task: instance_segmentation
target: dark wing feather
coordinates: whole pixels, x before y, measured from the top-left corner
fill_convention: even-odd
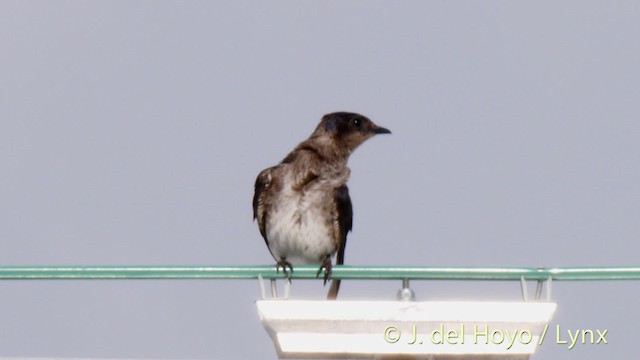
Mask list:
[[[337,222],[339,238],[339,241],[337,253],[336,264],[340,265],[344,264],[344,256],[346,245],[347,234],[352,228],[353,212],[352,205],[348,191],[348,187],[345,184],[336,190],[335,195],[335,200],[337,215]],[[330,287],[327,297],[330,300],[336,300],[340,285],[340,280],[333,280]]]
[[[266,205],[265,200],[266,196],[271,184],[271,168],[269,168],[264,170],[257,176],[254,188],[255,190],[253,200],[253,216],[254,220],[257,220],[260,232],[268,246],[265,227],[266,209],[265,210]]]
[[[353,213],[351,200],[349,195],[347,186],[344,185],[336,190],[335,198],[338,215],[337,217],[340,237],[340,242],[338,247],[336,264],[344,264],[344,253],[346,245],[346,240],[348,232],[352,230]]]

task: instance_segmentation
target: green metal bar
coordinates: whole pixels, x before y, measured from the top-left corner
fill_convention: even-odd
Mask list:
[[[332,277],[338,279],[399,279],[422,280],[517,280],[523,278],[527,280],[545,280],[550,278],[554,280],[640,280],[640,266],[624,267],[568,267],[546,268],[511,267],[432,267],[410,266],[333,266]],[[260,275],[266,279],[275,279],[284,278],[283,272],[277,272],[274,266],[104,266],[93,266],[0,266],[0,280],[25,280],[32,279],[47,280],[62,279],[93,280],[144,279],[256,279]],[[295,266],[292,275],[292,279],[307,279],[316,278],[318,266]]]

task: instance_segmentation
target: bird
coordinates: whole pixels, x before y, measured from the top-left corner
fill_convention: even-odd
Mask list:
[[[271,254],[276,261],[276,271],[281,269],[288,280],[294,265],[320,265],[317,276],[324,272],[324,285],[331,278],[332,258],[336,255],[336,264],[343,265],[347,235],[352,230],[353,210],[347,183],[351,172],[347,165],[349,157],[356,148],[371,137],[380,134],[391,134],[390,130],[377,125],[367,117],[357,113],[340,111],[324,115],[311,135],[299,144],[278,164],[261,171],[255,180],[253,203],[253,217],[257,222],[261,234]],[[340,280],[332,279],[327,299],[336,300],[340,285]]]

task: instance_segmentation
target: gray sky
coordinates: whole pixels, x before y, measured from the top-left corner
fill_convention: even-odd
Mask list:
[[[183,2],[151,1],[67,2],[1,1],[0,6],[0,264],[273,264],[251,216],[252,185],[259,171],[278,162],[296,144],[308,136],[324,113],[340,110],[362,112],[394,134],[370,140],[352,155],[350,189],[356,215],[345,258],[348,264],[487,266],[549,266],[638,265],[640,249],[640,140],[640,6],[636,1],[490,2],[267,2],[251,1]],[[0,356],[275,359],[275,351],[258,318],[253,302],[259,297],[255,281],[199,281],[63,282],[0,282]],[[607,346],[542,345],[535,359],[586,359],[619,358],[636,352],[638,282],[555,283],[554,298],[560,305],[553,323],[569,329],[608,329]],[[415,282],[418,299],[519,299],[517,283]],[[400,284],[347,281],[340,290],[343,299],[391,299]],[[295,281],[292,294],[299,298],[321,298],[326,292],[319,281]]]

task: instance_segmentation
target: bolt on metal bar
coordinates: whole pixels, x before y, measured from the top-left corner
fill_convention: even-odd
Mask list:
[[[373,266],[337,265],[333,267],[332,278],[354,280],[360,279],[433,280],[549,280],[640,280],[640,266],[620,267],[565,267],[543,268],[515,267],[436,267],[414,266]],[[59,279],[72,280],[168,279],[257,279],[260,274],[265,279],[284,279],[282,272],[278,273],[274,265],[202,266],[193,265],[183,266],[172,265],[168,266],[117,266],[111,265],[105,266],[86,265],[82,266],[0,266],[0,280],[26,280],[30,279],[51,280]],[[295,266],[290,276],[294,279],[309,279],[316,278],[318,267],[315,265]]]

